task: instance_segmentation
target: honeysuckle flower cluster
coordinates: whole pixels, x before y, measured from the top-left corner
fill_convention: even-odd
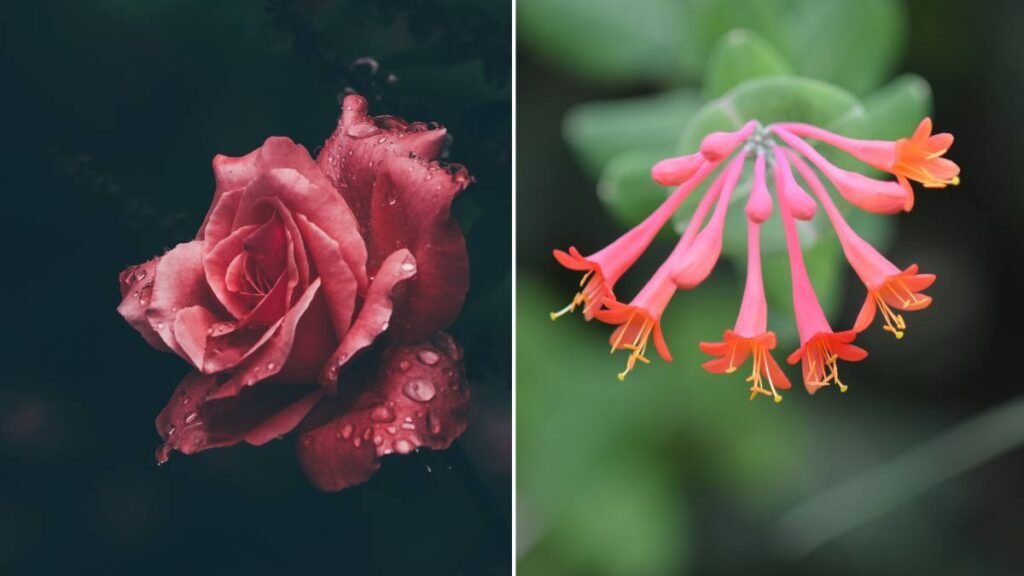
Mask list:
[[[701,350],[715,358],[702,365],[711,373],[733,373],[750,359],[751,400],[761,394],[781,402],[780,391],[792,386],[771,353],[777,347],[776,335],[767,328],[767,305],[763,283],[760,242],[762,225],[777,211],[782,223],[791,273],[794,310],[800,345],[787,359],[791,365],[801,361],[804,386],[810,394],[832,383],[845,393],[847,386],[840,380],[838,361],[860,361],[868,354],[852,342],[881,314],[884,329],[900,340],[907,327],[901,312],[920,311],[932,302],[924,293],[936,276],[919,273],[916,264],[901,270],[861,237],[849,225],[823,183],[822,176],[854,207],[877,214],[892,214],[914,208],[912,180],[932,189],[959,184],[959,166],[943,157],[954,141],[951,133],[932,134],[932,120],[925,118],[910,137],[892,141],[851,139],[805,123],[762,124],[752,120],[735,132],[716,132],[706,136],[695,154],[661,160],[652,167],[652,179],[661,185],[677,187],[662,204],[642,222],[603,249],[585,257],[574,247],[554,251],[555,258],[568,269],[584,273],[579,289],[565,308],[551,314],[552,321],[579,308],[587,321],[594,319],[616,326],[610,338],[611,351],[628,351],[625,370],[617,375],[621,381],[639,363],[650,363],[647,350],[650,339],[665,362],[672,358],[661,328],[661,316],[677,291],[696,288],[708,277],[721,255],[726,216],[743,171],[752,163],[751,189],[745,205],[748,253],[747,278],[738,316],[733,328],[725,330],[721,342],[700,343]],[[820,204],[835,231],[848,262],[865,286],[868,296],[851,330],[834,331],[822,309],[807,272],[796,222],[814,219]],[[641,290],[628,303],[619,300],[613,291],[616,283],[640,257],[680,205],[707,180],[712,179],[674,249]],[[843,169],[831,163],[807,141],[833,146],[874,168],[895,176],[896,180],[881,180]]]

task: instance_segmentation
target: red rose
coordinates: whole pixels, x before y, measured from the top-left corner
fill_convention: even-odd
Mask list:
[[[452,198],[471,181],[464,167],[436,163],[446,133],[443,128],[386,117],[368,117],[365,99],[349,95],[336,130],[315,162],[304,148],[283,137],[271,137],[258,149],[240,158],[217,156],[213,162],[216,186],[213,202],[195,239],[121,274],[122,301],[117,311],[154,347],[176,353],[193,366],[157,419],[157,429],[166,442],[157,455],[162,463],[173,449],[186,454],[245,441],[258,446],[302,426],[299,461],[310,479],[322,489],[337,490],[365,480],[379,467],[379,456],[424,447],[444,449],[465,429],[468,399],[459,347],[450,336],[439,332],[458,315],[468,286],[467,258],[462,234],[448,212]]]

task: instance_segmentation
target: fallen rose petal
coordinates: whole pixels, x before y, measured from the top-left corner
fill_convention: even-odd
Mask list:
[[[444,450],[465,430],[468,420],[469,392],[460,358],[461,352],[449,336],[440,334],[435,339],[440,345],[429,341],[409,346],[394,346],[384,351],[376,371],[365,373],[346,372],[341,394],[336,397],[325,397],[303,422],[297,444],[297,454],[300,465],[310,481],[322,490],[335,491],[363,482],[379,468],[379,458],[392,453],[406,454],[421,448]]]
[[[320,398],[321,391],[311,386],[275,385],[252,389],[231,398],[218,400],[209,398],[210,391],[216,388],[219,376],[191,372],[183,378],[171,399],[156,419],[156,429],[166,443],[156,452],[159,464],[166,461],[171,451],[176,450],[186,454],[191,454],[207,449],[228,446],[244,441],[258,446],[290,432],[309,412]]]
[[[408,124],[392,117],[368,118],[366,99],[351,94],[344,101],[342,117],[335,131],[327,141],[317,159],[320,166],[361,222],[367,223],[368,267],[372,276],[388,255],[398,248],[407,248],[415,257],[421,272],[409,282],[402,301],[398,302],[391,337],[403,341],[414,341],[424,338],[453,321],[462,305],[468,285],[468,263],[464,238],[449,212],[451,200],[471,182],[468,172],[458,164],[445,167],[433,160],[440,150],[445,134],[443,128],[430,129],[424,124]]]
[[[119,280],[122,299],[117,310],[126,321],[142,335],[146,342],[158,350],[163,351],[171,351],[148,322],[145,312],[151,300],[151,293],[157,265],[161,258],[157,257],[142,264],[130,267],[120,273]]]
[[[360,351],[370,346],[379,335],[389,329],[394,307],[393,292],[398,284],[407,280],[417,274],[417,264],[409,251],[403,249],[392,253],[385,261],[378,271],[368,290],[362,307],[357,318],[343,338],[337,349],[327,361],[321,373],[319,382],[331,391],[335,390],[340,369]]]

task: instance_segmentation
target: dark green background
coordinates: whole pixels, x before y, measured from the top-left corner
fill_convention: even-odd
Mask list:
[[[101,0],[89,1],[6,2],[0,12],[0,87],[3,191],[2,376],[0,380],[0,574],[100,573],[105,574],[508,574],[510,532],[511,8],[509,0],[281,1]],[[345,89],[357,90],[371,101],[371,113],[441,122],[451,133],[450,160],[465,164],[477,180],[454,203],[470,249],[472,285],[462,317],[452,330],[464,343],[474,399],[470,428],[453,451],[386,458],[382,470],[367,484],[337,494],[319,493],[305,481],[295,461],[291,437],[257,448],[242,446],[173,459],[158,470],[152,453],[160,441],[152,422],[187,368],[179,358],[153,351],[117,314],[118,272],[193,236],[213,195],[213,154],[242,155],[271,135],[287,135],[314,151],[333,130]],[[376,58],[379,69],[358,60]]]

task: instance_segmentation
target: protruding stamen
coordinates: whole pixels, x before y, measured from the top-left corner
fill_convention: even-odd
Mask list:
[[[621,345],[622,338],[628,330],[630,325],[637,316],[635,311],[629,318],[625,324],[620,327],[620,333],[613,344],[612,353],[617,349],[624,349],[630,351],[626,364],[625,370],[617,375],[620,381],[624,381],[627,374],[632,371],[638,361],[648,365],[650,361],[645,355],[649,338],[656,324],[654,320],[646,315],[641,316],[642,322],[633,339],[629,344]]]

